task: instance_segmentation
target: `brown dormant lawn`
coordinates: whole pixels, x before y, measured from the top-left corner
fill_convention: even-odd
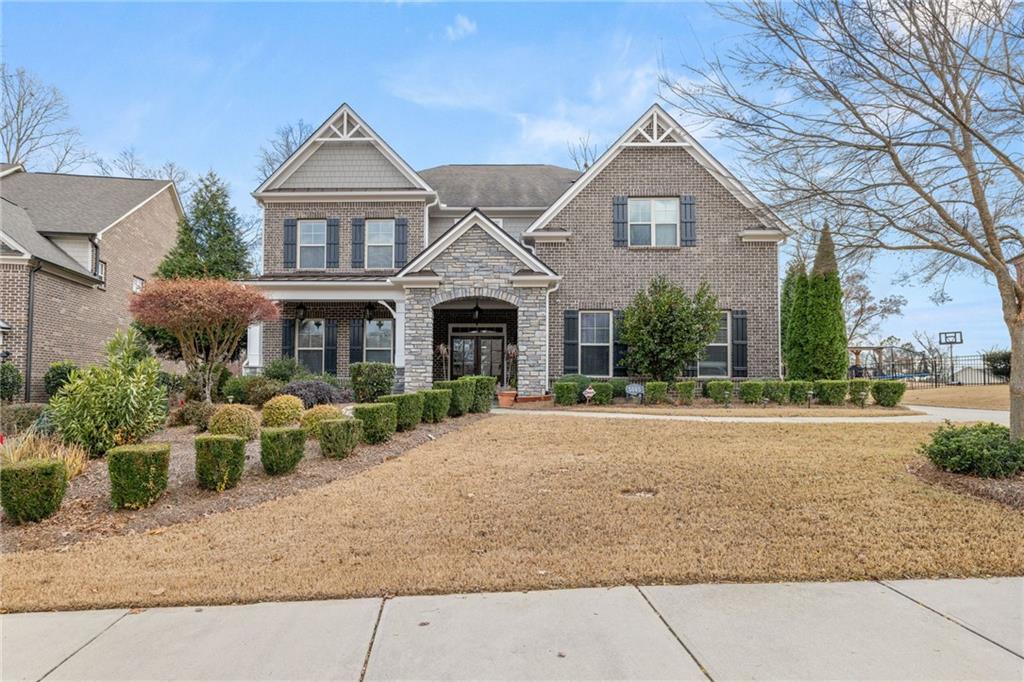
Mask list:
[[[863,425],[720,424],[584,419],[553,416],[493,415],[354,476],[281,499],[144,534],[81,543],[61,551],[38,550],[2,556],[4,609],[26,610],[219,603],[398,594],[557,588],[569,586],[729,581],[835,580],[937,576],[1021,575],[1024,570],[1024,512],[922,482],[906,470],[932,426],[915,424]]]
[[[988,386],[955,386],[932,388],[916,388],[905,393],[903,402],[912,405],[966,408],[997,410],[1009,410],[1009,389],[1007,385],[992,385]]]

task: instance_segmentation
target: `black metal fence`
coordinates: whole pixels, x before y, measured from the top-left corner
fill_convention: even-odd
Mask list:
[[[982,354],[953,356],[947,355],[916,353],[896,348],[881,348],[851,353],[849,376],[876,379],[893,379],[905,381],[909,389],[945,386],[999,385],[1008,383],[1008,366],[1003,366]]]

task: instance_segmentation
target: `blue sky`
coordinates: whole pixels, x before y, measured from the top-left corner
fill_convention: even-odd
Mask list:
[[[2,11],[3,61],[27,69],[64,92],[88,147],[108,157],[131,145],[152,166],[170,159],[196,173],[212,168],[228,181],[241,211],[257,211],[248,193],[258,184],[255,172],[258,148],[278,125],[301,118],[315,125],[346,100],[415,168],[458,162],[544,162],[568,165],[566,142],[588,132],[598,145],[610,144],[658,95],[658,75],[664,68],[673,73],[737,39],[739,32],[703,4],[413,4],[351,5],[329,4],[5,4]],[[964,330],[966,352],[1008,343],[993,286],[978,276],[957,278],[949,288],[954,301],[938,307],[928,300],[929,289],[899,287],[892,283],[901,263],[894,257],[883,257],[871,269],[877,294],[900,293],[911,301],[903,318],[888,322],[884,331],[908,339],[914,331]],[[728,166],[731,154],[717,141],[703,140]]]

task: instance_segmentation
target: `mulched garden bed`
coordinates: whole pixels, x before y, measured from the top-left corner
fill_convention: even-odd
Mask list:
[[[250,507],[347,477],[400,455],[424,443],[487,417],[487,415],[468,415],[436,424],[422,424],[413,431],[398,433],[387,443],[359,446],[352,456],[341,460],[323,457],[315,440],[307,440],[306,453],[294,472],[271,478],[261,467],[258,438],[246,446],[246,469],[239,486],[221,493],[200,489],[196,482],[194,440],[196,433],[193,427],[167,427],[148,440],[172,443],[168,489],[151,507],[135,511],[111,509],[109,481],[105,459],[90,459],[83,473],[71,481],[60,510],[53,516],[41,522],[15,525],[4,519],[4,530],[0,537],[0,553],[49,548],[64,548],[79,542],[112,536],[145,532],[150,534],[159,533],[167,526],[227,511]]]
[[[1007,478],[984,478],[970,475],[953,473],[942,470],[926,459],[922,459],[909,463],[908,471],[925,482],[977,497],[996,501],[1017,509],[1024,509],[1024,475]]]

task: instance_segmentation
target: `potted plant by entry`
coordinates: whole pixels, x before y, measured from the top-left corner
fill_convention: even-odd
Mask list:
[[[515,344],[508,344],[505,351],[506,367],[505,377],[506,381],[498,392],[498,401],[499,407],[506,408],[512,407],[517,396],[517,370],[518,348]]]

